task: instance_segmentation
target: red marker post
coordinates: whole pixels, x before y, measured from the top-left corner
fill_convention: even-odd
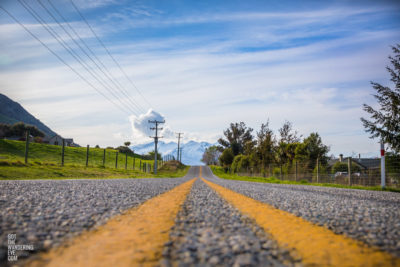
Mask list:
[[[385,187],[385,155],[384,144],[382,140],[381,145],[381,186],[383,190]]]

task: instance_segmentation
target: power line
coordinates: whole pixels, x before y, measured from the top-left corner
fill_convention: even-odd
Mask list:
[[[136,113],[132,109],[119,98],[114,91],[109,88],[109,84],[105,81],[103,77],[94,71],[79,54],[75,52],[73,48],[53,29],[49,26],[41,16],[30,6],[23,0],[18,0],[23,7],[46,29],[46,31],[50,33],[56,41],[64,47],[70,55],[74,57],[82,67],[84,67],[87,72],[99,83],[114,97],[118,100],[118,101],[123,107],[131,112]]]
[[[128,110],[133,113],[136,113],[132,109],[123,102],[121,100],[114,92],[110,90],[103,80],[100,80],[95,72],[91,70],[90,66],[71,48],[66,41],[63,40],[58,34],[58,33],[49,26],[47,24],[42,18],[41,16],[37,14],[35,10],[22,0],[18,0],[19,3],[33,16],[35,20],[39,22],[42,26],[59,44],[63,46],[63,47],[86,71],[101,85],[112,95],[116,98],[123,108]]]
[[[93,51],[75,30],[67,20],[61,13],[53,4],[50,0],[46,0],[49,4],[58,15],[75,35],[77,38],[85,47],[94,58],[94,60],[85,50],[69,33],[55,17],[50,10],[48,10],[41,0],[38,0],[39,3],[46,11],[70,37],[85,54],[96,66],[100,70],[116,87],[122,95],[127,98],[127,99],[140,113],[144,113],[145,111],[141,106],[132,99],[130,95],[129,95],[122,89],[123,87],[119,82],[108,69],[104,64],[96,55]],[[101,67],[95,62],[97,61],[101,66]]]
[[[58,20],[53,14],[41,1],[42,0],[37,0],[38,2],[42,7],[53,19],[63,30],[77,46],[94,64],[97,68],[98,70],[102,72],[105,77],[111,82],[111,84],[115,86],[115,92],[121,92],[118,85],[111,79],[108,75],[86,51],[75,39],[70,33]],[[129,97],[125,95],[125,96],[122,97],[126,97],[129,101]],[[142,112],[139,108],[138,110],[140,114]],[[134,106],[136,109],[136,104],[132,103]],[[68,22],[67,24],[72,28],[69,24]]]
[[[70,0],[71,3],[74,7],[81,17],[85,22],[95,37],[102,46],[113,61],[118,67],[125,77],[132,85],[136,90],[142,97],[149,106],[149,107],[153,107],[151,105],[132,81],[120,65],[115,59],[95,32],[78,8],[74,3],[72,0]]]
[[[109,97],[104,94],[99,90],[90,82],[77,71],[70,65],[64,60],[55,52],[42,41],[22,23],[14,16],[7,10],[4,7],[0,6],[1,9],[6,13],[34,38],[40,43],[50,52],[56,57],[65,65],[71,69],[71,71],[72,71],[84,81],[92,88],[104,97],[123,112],[128,114],[129,116],[130,114],[126,112],[127,111],[123,109],[109,98]]]

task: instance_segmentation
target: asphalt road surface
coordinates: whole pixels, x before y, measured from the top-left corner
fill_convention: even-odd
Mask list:
[[[139,220],[141,216],[135,209],[148,202],[188,183],[194,181],[185,195],[177,213],[171,213],[174,221],[168,232],[162,231],[166,236],[166,240],[160,238],[161,245],[159,251],[150,247],[152,257],[158,260],[151,265],[172,266],[294,266],[308,265],[306,260],[308,256],[296,248],[279,241],[279,233],[276,237],[272,226],[268,226],[268,215],[262,213],[272,207],[279,209],[281,213],[297,216],[323,232],[319,238],[322,240],[332,232],[354,241],[363,251],[365,245],[385,254],[372,256],[376,258],[382,257],[384,265],[398,266],[400,256],[400,194],[394,193],[306,186],[270,184],[226,180],[215,177],[208,167],[192,167],[184,178],[145,179],[57,180],[15,181],[0,181],[0,265],[23,264],[36,257],[40,257],[42,252],[60,248],[66,240],[72,240],[88,230],[99,229],[108,223],[109,219],[132,209],[132,216]],[[267,227],[225,196],[211,184],[223,186],[234,197],[248,197],[261,205],[259,216],[267,218]],[[32,245],[34,250],[17,251],[18,261],[8,262],[8,243],[11,238],[16,237],[16,244]],[[310,240],[309,249],[321,253]],[[142,256],[140,263],[146,262],[147,256]],[[349,265],[357,266],[358,262],[354,256],[355,261]],[[150,212],[156,211],[157,207],[149,207]],[[181,193],[173,191],[177,198]],[[158,217],[157,222],[165,219]],[[301,227],[296,222],[294,227]],[[282,224],[282,229],[289,226]],[[309,244],[298,244],[304,247]],[[138,265],[132,261],[130,265]],[[151,232],[155,236],[160,234]]]

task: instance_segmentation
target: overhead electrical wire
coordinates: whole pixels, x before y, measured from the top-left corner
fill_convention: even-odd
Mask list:
[[[74,68],[69,64],[54,51],[47,45],[37,36],[31,31],[21,22],[7,10],[7,9],[2,6],[0,6],[0,10],[1,9],[7,14],[16,22],[27,32],[51,53],[59,60],[65,65],[92,88],[105,98],[115,106],[128,115],[130,115],[128,112],[116,103],[110,98],[102,92],[95,86],[83,76]]]
[[[140,91],[126,73],[121,66],[115,59],[107,48],[95,32],[86,19],[72,0],[70,0],[71,3],[77,12],[85,22],[89,28],[92,33],[104,49],[123,74],[125,77],[131,84],[141,96],[144,100],[149,106],[150,107],[152,107],[150,103],[149,102]]]
[[[37,22],[41,24],[44,29],[68,52],[90,75],[114,97],[115,97],[120,104],[124,109],[136,114],[134,110],[120,99],[109,87],[103,80],[102,76],[91,70],[91,67],[69,46],[67,42],[62,39],[59,34],[50,27],[47,24],[41,17],[41,16],[34,11],[27,3],[22,0],[17,0],[34,18]]]
[[[71,31],[83,45],[86,49],[91,55],[91,56],[86,53],[85,49],[75,40],[55,17],[49,9],[43,4],[41,0],[37,0],[39,3],[46,11],[58,24],[74,41],[85,54],[103,73],[118,89],[122,94],[129,102],[143,113],[146,111],[140,104],[135,102],[129,94],[123,89],[124,87],[114,76],[104,63],[102,62],[74,28],[71,25],[68,21],[51,1],[47,0],[49,4],[55,12],[64,22],[68,26]]]
[[[105,77],[106,78],[111,82],[111,84],[110,88],[112,88],[113,92],[116,94],[121,93],[119,94],[123,95],[118,97],[122,102],[125,97],[128,101],[129,99],[130,98],[122,93],[120,88],[107,73],[104,69],[100,67],[97,63],[86,51],[79,43],[70,33],[58,20],[46,6],[39,0],[38,1],[39,3],[42,7],[53,19],[59,26],[69,37],[76,45],[89,59]],[[132,107],[140,113],[143,113],[143,110],[138,107],[135,103],[131,102]],[[102,78],[104,77],[100,75],[101,79]],[[109,83],[106,84],[110,85]],[[125,105],[128,106],[128,104]],[[104,78],[103,81],[105,80]]]

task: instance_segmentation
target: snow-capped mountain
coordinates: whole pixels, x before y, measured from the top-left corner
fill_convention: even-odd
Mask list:
[[[201,161],[202,156],[206,148],[212,146],[213,144],[206,142],[202,142],[190,141],[181,145],[182,151],[182,162],[186,165],[205,165]],[[158,152],[162,154],[163,156],[168,155],[173,155],[176,159],[177,153],[177,142],[167,142],[159,141],[158,146]],[[149,152],[154,150],[154,142],[147,143],[133,146],[131,146],[135,153],[140,154],[146,154]]]

